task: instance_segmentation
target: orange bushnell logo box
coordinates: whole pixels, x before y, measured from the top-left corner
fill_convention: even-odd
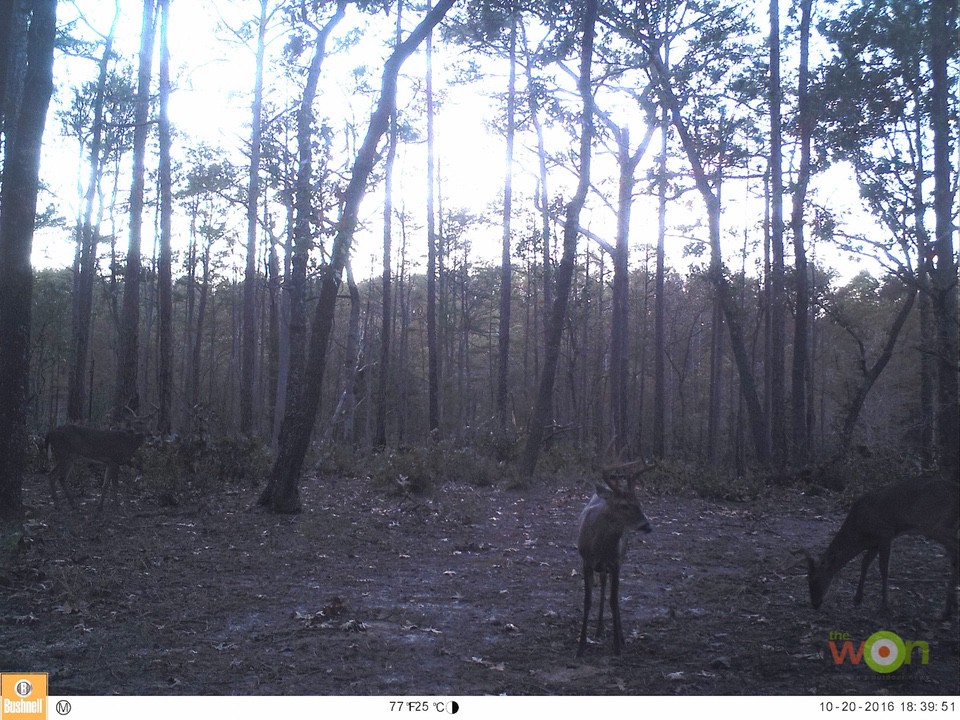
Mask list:
[[[0,677],[0,720],[47,720],[48,681],[47,673],[3,673]]]

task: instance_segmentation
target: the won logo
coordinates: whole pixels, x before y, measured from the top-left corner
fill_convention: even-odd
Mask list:
[[[921,665],[929,664],[929,644],[924,641],[905,641],[896,634],[889,631],[879,631],[858,644],[850,638],[849,633],[831,630],[827,644],[835,665],[851,664],[857,667],[862,661],[875,672],[885,674],[893,672],[905,664],[910,664],[914,650],[919,650]]]

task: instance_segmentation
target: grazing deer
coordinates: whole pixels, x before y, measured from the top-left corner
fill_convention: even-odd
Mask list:
[[[865,576],[872,561],[879,553],[879,564],[882,586],[882,610],[887,611],[887,584],[890,550],[893,539],[902,534],[919,534],[943,544],[951,563],[951,574],[947,590],[946,606],[941,618],[949,619],[955,609],[956,601],[955,590],[960,570],[958,516],[960,505],[960,485],[947,480],[908,480],[869,492],[855,501],[841,527],[818,562],[805,551],[801,551],[807,559],[809,588],[813,607],[818,609],[835,575],[858,554],[864,553],[858,585],[854,598],[854,605],[859,606],[862,600]]]
[[[577,657],[582,657],[587,641],[587,627],[591,604],[594,573],[600,574],[600,603],[596,637],[601,637],[603,630],[603,609],[607,575],[610,574],[610,607],[613,618],[614,652],[618,656],[625,641],[622,629],[619,606],[619,573],[627,548],[626,532],[633,530],[649,533],[651,528],[635,494],[635,480],[637,475],[653,467],[638,462],[604,469],[602,482],[596,485],[596,493],[580,514],[578,548],[583,562],[584,596],[583,615]],[[621,480],[626,475],[626,484]]]
[[[57,501],[56,481],[59,480],[71,507],[76,507],[75,502],[67,483],[67,479],[75,461],[81,458],[106,465],[106,472],[98,510],[102,510],[108,489],[112,483],[116,497],[116,484],[120,466],[129,464],[132,457],[142,444],[146,436],[142,433],[125,430],[104,430],[88,428],[76,425],[68,424],[51,429],[46,436],[45,445],[52,453],[55,464],[49,475],[51,492],[55,505]]]

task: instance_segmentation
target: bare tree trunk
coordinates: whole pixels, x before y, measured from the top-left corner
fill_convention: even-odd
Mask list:
[[[948,73],[948,59],[956,53],[957,0],[931,0],[929,20],[929,57],[932,79],[931,110],[934,150],[934,198],[936,263],[931,278],[933,308],[936,320],[938,377],[937,396],[937,440],[941,475],[954,481],[960,476],[960,444],[956,441],[960,433],[960,396],[958,390],[957,268],[953,240],[953,192],[951,180],[950,145],[950,79]]]
[[[343,210],[331,250],[330,260],[322,272],[320,295],[313,321],[309,355],[302,393],[293,396],[287,407],[281,428],[277,455],[268,484],[260,498],[260,504],[268,505],[272,511],[285,513],[298,512],[300,508],[298,479],[309,443],[319,404],[329,339],[332,328],[337,295],[342,273],[350,251],[367,182],[378,159],[377,145],[386,131],[396,103],[397,77],[401,66],[457,0],[441,0],[394,51],[385,63],[379,102],[372,116],[363,143],[358,151],[343,199]]]
[[[361,300],[359,290],[354,278],[349,258],[345,265],[350,303],[350,315],[341,376],[341,394],[331,422],[329,433],[330,438],[353,444],[355,440],[355,415],[357,378],[362,360],[362,345],[360,335]]]
[[[618,209],[616,242],[613,259],[614,269],[612,296],[610,361],[610,398],[614,448],[617,453],[622,452],[626,446],[628,436],[627,425],[628,395],[627,391],[629,326],[629,247],[629,228],[633,197],[635,164],[631,162],[628,128],[623,128],[618,138],[618,162],[620,173],[618,188]]]
[[[374,447],[385,448],[387,440],[387,414],[388,392],[391,368],[391,344],[393,331],[392,288],[391,268],[392,252],[393,177],[399,135],[397,111],[395,107],[390,118],[388,144],[385,162],[383,229],[382,309],[382,319],[381,342],[376,404],[376,424],[374,432]],[[401,42],[401,26],[403,2],[399,0],[397,7],[397,17],[395,35],[395,46]]]
[[[206,326],[208,299],[210,295],[210,279],[211,244],[208,238],[204,244],[202,259],[202,273],[198,299],[195,338],[192,350],[192,376],[190,381],[191,389],[190,401],[192,410],[196,411],[201,402],[201,372],[203,337],[204,330]],[[201,428],[200,419],[194,411],[193,416],[194,425],[192,429],[198,432]]]
[[[256,289],[257,275],[256,270],[258,210],[260,187],[259,178],[261,151],[261,140],[265,41],[269,0],[260,0],[260,12],[257,43],[254,96],[251,111],[250,159],[247,188],[247,235],[246,264],[243,291],[243,307],[240,408],[240,432],[246,434],[253,432],[253,416],[255,392],[255,372],[257,343],[256,322]]]
[[[21,8],[4,8],[11,13],[0,12],[0,55],[26,39],[25,56],[6,57],[0,71],[0,118],[2,122],[4,152],[0,196],[0,267],[4,271],[0,285],[0,401],[0,574],[4,576],[19,548],[23,523],[22,481],[27,465],[27,427],[33,273],[30,262],[36,212],[41,146],[48,106],[53,88],[52,72],[56,29],[56,0],[34,0],[26,26],[18,12]],[[7,101],[12,96],[20,98],[16,105]]]
[[[935,395],[936,379],[936,358],[929,350],[934,347],[936,335],[930,293],[930,282],[925,254],[928,249],[922,247],[918,270],[920,343],[919,399],[920,403],[919,436],[918,448],[923,471],[930,471],[934,465],[936,435],[935,431],[936,405]]]
[[[83,418],[85,401],[87,397],[86,377],[88,360],[94,284],[96,273],[96,255],[100,227],[93,224],[93,208],[102,175],[103,147],[102,149],[104,107],[109,64],[112,57],[114,37],[120,13],[119,0],[115,0],[114,15],[110,29],[105,37],[104,50],[100,60],[96,93],[94,100],[90,147],[90,169],[84,200],[84,210],[80,235],[80,255],[79,270],[75,290],[71,351],[68,382],[67,418],[75,423]]]
[[[861,379],[848,402],[843,422],[841,426],[837,452],[838,456],[845,454],[851,445],[853,434],[863,406],[869,393],[891,358],[901,331],[914,306],[917,294],[916,286],[911,285],[906,299],[899,310],[889,330],[880,354],[874,363],[868,367],[865,346],[855,334],[847,328],[858,344],[860,355],[859,365],[861,370]]]
[[[757,460],[762,464],[767,464],[769,457],[769,446],[767,442],[766,419],[762,409],[750,358],[745,343],[737,305],[724,270],[721,253],[720,212],[721,208],[718,190],[713,188],[701,161],[697,147],[681,114],[676,96],[659,54],[655,51],[649,53],[652,69],[663,91],[663,98],[670,112],[672,120],[694,174],[696,184],[705,204],[708,217],[711,257],[708,275],[717,295],[729,333],[733,353],[747,410],[747,416]]]
[[[779,0],[770,0],[769,8],[770,24],[769,46],[770,52],[769,102],[770,108],[770,170],[771,226],[770,230],[771,260],[769,284],[769,324],[770,330],[769,353],[766,359],[770,374],[770,397],[767,401],[770,412],[770,436],[772,461],[779,468],[783,468],[787,461],[785,405],[785,294],[782,154],[781,112],[782,96],[780,70],[780,31]]]
[[[159,302],[159,331],[158,408],[157,429],[164,434],[169,434],[172,428],[173,366],[173,337],[172,318],[173,314],[171,252],[172,218],[171,133],[168,109],[170,90],[169,50],[168,39],[170,0],[160,0],[160,58],[159,79],[160,99],[159,122],[159,150],[160,230],[158,268]]]
[[[629,237],[636,169],[645,154],[656,128],[655,122],[650,123],[642,140],[635,151],[631,151],[629,129],[618,127],[610,118],[600,115],[617,138],[619,173],[617,211],[617,226],[615,246],[611,248],[614,266],[611,324],[610,363],[610,407],[613,429],[614,448],[618,454],[626,448],[628,438],[629,318]]]
[[[542,307],[536,309],[536,321],[543,319],[545,343],[549,315],[553,302],[553,281],[551,227],[545,142],[542,122],[540,118],[540,104],[532,73],[533,57],[527,45],[525,32],[520,32],[524,42],[525,60],[524,64],[526,79],[529,114],[537,137],[538,177],[538,192],[535,203],[539,209],[541,223],[543,300]],[[536,336],[537,341],[534,345],[534,375],[540,375],[539,358],[539,332]],[[552,415],[552,408],[548,408],[546,412],[547,419]],[[525,30],[521,21],[520,30]]]
[[[144,0],[134,131],[134,162],[129,203],[130,217],[129,243],[127,254],[118,349],[117,377],[113,411],[114,420],[118,421],[129,412],[137,413],[139,409],[138,364],[142,218],[144,201],[145,165],[146,144],[149,132],[150,92],[154,38],[154,21],[155,9],[154,0]]]
[[[286,217],[284,239],[284,255],[282,276],[279,282],[280,287],[278,308],[279,316],[277,342],[277,376],[274,391],[274,419],[271,429],[271,446],[275,453],[278,446],[281,423],[286,411],[286,391],[289,378],[290,364],[290,308],[291,304],[290,279],[292,275],[292,258],[295,232],[294,212],[292,191],[284,192],[284,200]]]
[[[387,440],[387,407],[391,360],[390,356],[392,335],[392,291],[391,268],[392,222],[392,177],[397,145],[396,118],[392,117],[391,122],[390,137],[386,160],[385,183],[384,226],[382,288],[382,318],[380,364],[378,378],[376,406],[376,421],[373,444],[378,448],[385,448]]]
[[[183,385],[183,394],[185,401],[183,424],[192,431],[192,423],[194,404],[192,383],[193,373],[193,346],[197,339],[194,322],[196,314],[197,276],[198,253],[197,248],[197,216],[199,209],[198,202],[195,198],[191,200],[188,244],[185,263],[186,269],[186,312],[184,332]]]
[[[563,254],[557,274],[556,296],[550,314],[544,365],[528,431],[528,438],[521,461],[521,475],[531,478],[536,468],[552,398],[575,261],[580,216],[590,184],[590,164],[594,122],[593,103],[590,81],[595,26],[597,15],[597,0],[586,0],[583,13],[583,36],[580,58],[579,92],[583,106],[581,123],[579,180],[575,194],[567,205],[564,227]]]
[[[937,367],[935,353],[935,332],[930,280],[933,245],[925,220],[928,207],[924,198],[923,185],[928,175],[924,162],[926,149],[924,137],[926,131],[923,105],[919,87],[914,90],[914,137],[916,160],[913,164],[913,214],[917,259],[916,276],[918,293],[920,345],[919,360],[919,414],[917,438],[917,449],[923,471],[927,472],[933,469],[935,462],[936,423],[935,392]]]
[[[513,156],[514,152],[516,93],[516,58],[517,22],[514,15],[511,19],[509,47],[509,73],[507,103],[506,149],[503,205],[500,304],[500,313],[498,333],[498,348],[499,352],[498,379],[496,397],[496,412],[501,432],[505,432],[509,429],[508,393],[509,383],[512,280],[511,226],[513,185]]]
[[[440,426],[439,393],[440,361],[438,349],[437,324],[437,242],[435,204],[435,168],[436,162],[435,151],[433,78],[432,65],[432,33],[428,33],[426,40],[426,85],[425,89],[427,133],[427,168],[426,172],[427,192],[426,200],[427,222],[427,301],[426,312],[428,356],[428,419],[430,432],[438,432]]]
[[[311,225],[313,180],[313,106],[322,65],[326,55],[326,44],[332,31],[344,16],[347,2],[339,0],[333,15],[321,29],[314,26],[315,47],[297,117],[298,168],[293,202],[295,213],[291,270],[287,284],[290,290],[289,325],[289,359],[285,389],[285,414],[290,412],[304,388],[305,363],[307,343],[307,269],[313,238]]]
[[[281,299],[281,281],[279,267],[279,259],[276,246],[278,241],[277,237],[270,233],[270,243],[268,252],[267,273],[267,289],[269,301],[268,324],[267,334],[268,338],[266,396],[268,411],[268,421],[267,428],[272,430],[275,423],[277,407],[276,402],[279,375],[280,355],[281,315],[280,311]],[[267,228],[271,224],[267,221]]]
[[[724,318],[721,299],[716,295],[712,299],[711,341],[710,350],[710,365],[707,434],[705,453],[705,462],[711,466],[716,465],[717,455],[717,445],[720,433],[723,385],[723,374],[722,370],[724,353],[723,340]]]
[[[662,107],[660,120],[661,142],[659,161],[658,194],[658,233],[656,255],[654,352],[654,402],[653,455],[658,458],[664,458],[666,449],[666,378],[665,269],[666,207],[667,201],[667,171],[666,164],[670,124],[668,110]],[[664,65],[669,68],[669,50],[667,46],[664,50]]]
[[[791,220],[796,268],[795,272],[796,294],[791,393],[792,405],[792,440],[794,460],[799,465],[803,465],[809,457],[809,445],[807,395],[808,366],[810,354],[809,344],[810,284],[804,237],[804,209],[811,165],[811,141],[813,130],[813,121],[808,90],[809,74],[809,46],[812,0],[801,0],[800,59],[798,85],[798,101],[800,144],[800,163],[796,185],[794,189]]]

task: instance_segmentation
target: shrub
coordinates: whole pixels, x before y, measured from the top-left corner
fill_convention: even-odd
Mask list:
[[[178,505],[187,493],[205,495],[222,491],[228,486],[244,484],[253,488],[269,471],[271,456],[268,447],[260,440],[244,436],[223,436],[208,440],[205,436],[195,435],[148,444],[137,454],[144,484],[163,505]]]

